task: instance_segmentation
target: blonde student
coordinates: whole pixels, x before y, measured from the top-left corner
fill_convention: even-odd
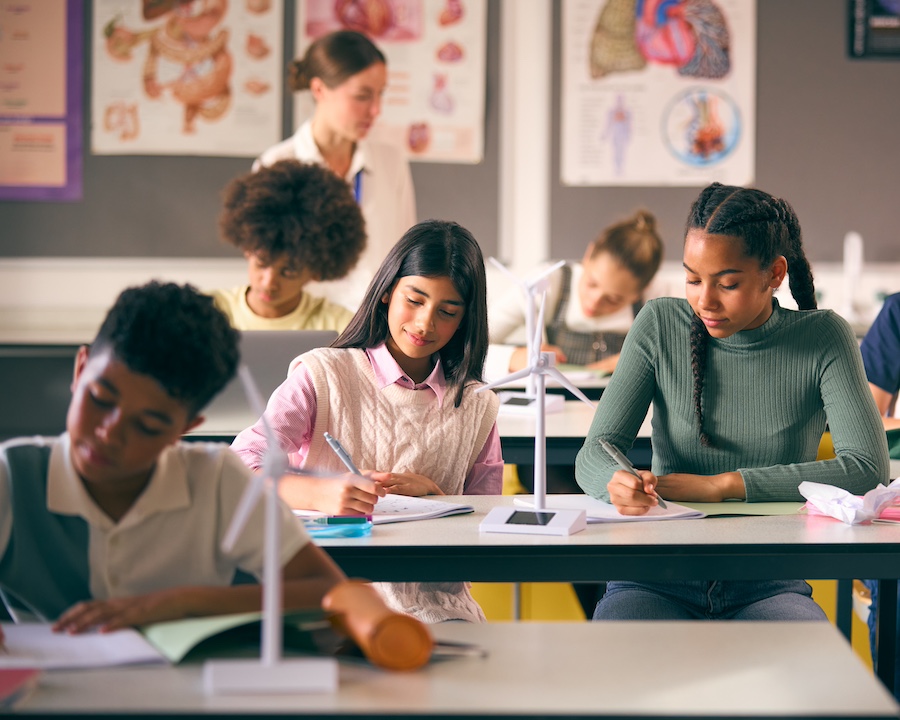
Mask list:
[[[234,374],[238,361],[237,334],[208,297],[187,286],[153,283],[123,291],[106,317],[94,341],[77,353],[65,434],[54,438],[24,438],[0,444],[0,589],[13,617],[31,616],[54,623],[58,631],[106,630],[186,617],[248,611],[260,608],[259,585],[232,585],[237,570],[260,577],[263,569],[263,511],[259,506],[232,551],[223,551],[221,542],[252,474],[224,445],[181,443],[181,435],[202,422],[202,409]],[[286,506],[281,507],[282,538],[280,551],[286,608],[318,607],[324,594],[345,577],[324,552],[313,544]]]
[[[413,226],[389,253],[368,289],[360,310],[333,346],[303,354],[293,365],[293,370],[268,401],[267,414],[275,434],[296,465],[340,474],[345,468],[323,438],[325,431],[338,438],[364,475],[325,480],[287,475],[281,484],[282,495],[292,507],[342,514],[370,513],[380,495],[500,494],[502,479],[502,460],[496,422],[498,403],[493,393],[474,393],[480,383],[487,346],[486,285],[482,253],[472,235],[457,223],[432,220]],[[391,606],[427,622],[450,620],[483,621],[483,613],[468,591],[468,583],[395,583],[378,585]],[[260,467],[267,444],[264,430],[259,423],[239,434],[231,447],[252,467]]]
[[[284,159],[271,166],[235,178],[226,186],[219,224],[221,238],[242,252],[248,263],[248,283],[232,288],[211,291],[216,303],[237,330],[344,330],[353,313],[346,307],[310,292],[308,286],[316,281],[343,278],[355,266],[366,245],[365,227],[362,215],[346,183],[321,166]]]
[[[627,332],[662,261],[663,245],[657,230],[655,216],[644,210],[639,210],[630,217],[607,227],[586,249],[581,262],[567,263],[550,275],[545,308],[544,333],[546,342],[544,349],[555,353],[557,362],[575,364],[609,372],[614,370]],[[489,305],[490,343],[486,374],[491,379],[527,366],[527,350],[521,343],[511,343],[512,338],[522,337],[526,322],[524,299],[520,288],[513,287]]]
[[[688,216],[683,252],[687,299],[663,298],[649,301],[639,314],[625,342],[620,363],[600,401],[592,426],[576,461],[576,478],[587,494],[612,502],[622,514],[645,514],[660,498],[676,501],[802,501],[797,485],[804,481],[828,483],[859,494],[887,480],[889,467],[885,434],[868,388],[857,343],[849,325],[833,311],[816,310],[814,285],[796,214],[787,202],[759,190],[713,183],[700,193]],[[826,619],[805,581],[611,582],[594,613],[594,619],[686,619],[811,620]],[[640,471],[640,479],[619,469],[597,441],[604,439],[624,452],[629,449],[652,401],[653,468]],[[827,424],[833,436],[836,458],[816,461],[817,447]],[[801,310],[785,310],[772,295],[790,277],[791,293]]]

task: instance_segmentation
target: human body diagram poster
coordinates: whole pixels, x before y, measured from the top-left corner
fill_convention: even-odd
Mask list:
[[[295,56],[300,56],[316,37],[335,30],[348,29],[362,32],[371,38],[387,58],[388,83],[383,100],[382,113],[373,128],[373,134],[405,147],[411,160],[435,162],[479,163],[483,156],[487,14],[486,0],[296,0],[296,39]],[[297,93],[294,108],[295,126],[299,125],[312,114],[313,106],[309,93]]]
[[[94,0],[92,39],[93,52],[92,147],[96,154],[145,154],[254,156],[281,139],[283,88],[283,0]]]
[[[755,96],[756,0],[563,0],[562,31],[562,62],[561,177],[563,184],[587,186],[702,186],[713,180],[738,185],[753,183],[755,168]]]

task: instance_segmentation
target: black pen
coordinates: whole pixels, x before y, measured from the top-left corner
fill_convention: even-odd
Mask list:
[[[615,446],[600,438],[599,443],[603,449],[611,458],[615,460],[622,469],[640,479],[641,477],[626,456],[619,451]],[[658,492],[655,492],[658,502],[659,507],[667,510],[667,505],[663,499],[659,496]]]

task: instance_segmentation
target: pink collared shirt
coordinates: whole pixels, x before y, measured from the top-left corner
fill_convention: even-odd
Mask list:
[[[312,378],[306,366],[300,362],[281,386],[274,391],[267,404],[266,414],[275,435],[284,450],[288,453],[291,464],[301,467],[308,454],[317,413],[316,397]],[[434,393],[440,406],[443,402],[448,388],[439,358],[429,376],[421,383],[415,383],[402,371],[385,344],[366,350],[380,389],[395,383],[409,389]],[[483,447],[465,481],[463,494],[484,495],[501,494],[503,465],[499,434],[495,422]],[[262,423],[258,422],[237,435],[231,446],[245,464],[254,469],[261,468],[263,455],[268,445]]]

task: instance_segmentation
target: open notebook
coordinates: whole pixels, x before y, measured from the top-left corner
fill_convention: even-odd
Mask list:
[[[474,512],[474,506],[435,499],[390,494],[379,499],[375,506],[372,518],[373,524],[380,524],[421,520]],[[324,513],[307,510],[295,510],[294,514],[300,517],[324,517]]]

